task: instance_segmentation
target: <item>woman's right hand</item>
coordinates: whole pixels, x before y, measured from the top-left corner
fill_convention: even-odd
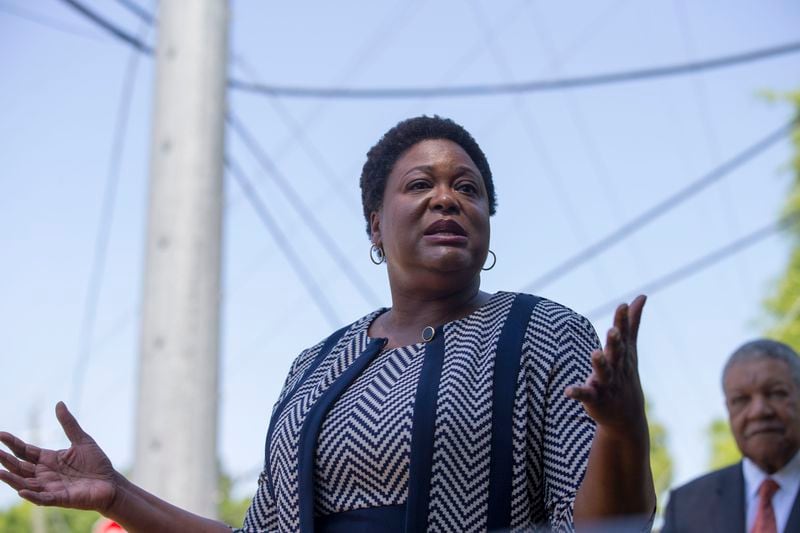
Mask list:
[[[16,490],[20,496],[38,505],[55,506],[97,511],[103,513],[110,508],[114,500],[121,477],[114,469],[110,460],[90,435],[86,434],[62,401],[56,405],[56,416],[71,444],[70,448],[58,451],[39,448],[27,443],[7,432],[0,432],[0,439],[15,455],[0,450],[0,462],[7,470],[0,469],[0,479]]]

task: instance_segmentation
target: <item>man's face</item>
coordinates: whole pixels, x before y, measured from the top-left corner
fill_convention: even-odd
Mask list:
[[[793,379],[789,366],[781,360],[763,357],[738,362],[729,368],[724,380],[724,389],[731,428],[740,451],[767,473],[773,473],[783,467],[800,448],[800,391]]]

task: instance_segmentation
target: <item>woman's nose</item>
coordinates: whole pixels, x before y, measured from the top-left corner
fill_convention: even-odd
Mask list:
[[[457,201],[449,189],[441,188],[437,188],[433,190],[434,194],[431,204],[432,209],[448,212],[458,212],[460,208]]]

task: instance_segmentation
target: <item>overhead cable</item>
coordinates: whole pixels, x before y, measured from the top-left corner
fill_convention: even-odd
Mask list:
[[[0,13],[6,14],[55,30],[77,36],[98,40],[105,39],[99,35],[86,33],[81,29],[66,25],[56,19],[31,11],[25,10],[15,6],[11,6],[0,4]]]
[[[496,84],[480,84],[460,86],[376,88],[332,87],[309,87],[250,83],[230,78],[228,84],[231,89],[274,97],[345,99],[395,99],[418,98],[439,98],[493,96],[517,93],[529,93],[581,88],[688,74],[738,65],[794,53],[800,52],[800,42],[792,42],[787,44],[694,62],[633,70],[548,80],[537,80]]]
[[[639,294],[653,294],[701,271],[720,261],[753,245],[797,222],[800,217],[800,212],[795,211],[766,226],[760,228],[714,251],[651,281],[644,284],[636,289],[596,307],[584,315],[591,320],[597,319],[614,310],[621,302],[625,302]]]
[[[140,56],[137,52],[131,51],[125,71],[112,139],[112,143],[108,166],[108,170],[94,245],[93,258],[84,304],[84,309],[78,341],[78,347],[73,375],[70,405],[75,412],[79,412],[85,374],[91,354],[92,340],[104,274],[108,247],[114,215],[114,208],[120,176],[121,165],[125,144],[125,139]],[[143,36],[147,30],[146,25],[141,30]]]
[[[152,48],[137,37],[122,29],[83,4],[75,0],[60,0],[77,11],[82,15],[101,27],[113,36],[142,52],[148,55],[154,54]]]
[[[588,240],[584,224],[576,209],[571,192],[568,187],[568,182],[562,175],[549,150],[535,118],[529,109],[524,98],[519,93],[509,97],[515,109],[514,115],[518,120],[524,134],[528,137],[531,147],[544,171],[543,174],[554,192],[564,221],[569,228],[577,243],[581,245]],[[499,71],[506,79],[513,79],[512,69],[497,41],[490,38],[491,34],[486,23],[487,16],[481,8],[479,0],[471,0],[466,3],[471,7],[476,25],[483,30],[486,47]],[[599,285],[606,286],[610,283],[608,274],[600,263],[594,263],[592,266]]]
[[[335,311],[334,308],[292,247],[288,239],[269,212],[250,181],[244,174],[236,162],[226,156],[225,165],[262,222],[291,265],[299,280],[303,285],[309,295],[331,327],[339,327],[342,322]]]
[[[347,257],[312,211],[307,207],[300,196],[292,187],[288,179],[284,176],[255,139],[233,112],[229,111],[226,118],[226,122],[262,167],[266,174],[271,177],[295,210],[300,214],[304,222],[313,232],[315,236],[354,286],[359,290],[361,295],[372,305],[376,307],[380,305],[380,299],[365,280],[360,276]]]
[[[233,130],[238,134],[247,148],[259,162],[268,174],[272,176],[292,205],[302,216],[305,223],[312,227],[314,233],[345,274],[356,287],[361,291],[361,295],[372,305],[378,306],[380,301],[376,294],[352,266],[349,261],[314,215],[304,204],[301,198],[293,189],[286,178],[281,175],[277,168],[253,137],[233,114],[229,113],[225,120]],[[127,42],[142,52],[151,53],[151,49],[140,40],[122,30],[75,0],[62,0],[119,38]]]
[[[523,292],[535,293],[614,245],[630,235],[638,231],[651,222],[729,174],[786,136],[796,124],[796,120],[792,120],[769,134],[711,171],[632,219],[607,235],[557,265],[525,286]]]
[[[148,12],[138,4],[130,0],[117,0],[117,2],[130,12],[141,20],[151,25],[155,23],[155,17]]]
[[[492,96],[515,93],[533,93],[605,85],[687,74],[729,67],[800,52],[800,41],[700,61],[633,70],[548,80],[537,80],[496,84],[480,84],[460,86],[376,88],[286,86],[247,82],[229,77],[228,86],[232,89],[274,97],[356,99],[390,99]],[[145,53],[152,54],[152,49],[143,42],[76,0],[61,0],[69,5],[116,37]]]

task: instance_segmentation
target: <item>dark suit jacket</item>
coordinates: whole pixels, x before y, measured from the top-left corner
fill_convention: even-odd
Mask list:
[[[661,533],[745,533],[745,505],[744,482],[741,462],[729,467],[712,472],[671,491],[665,514],[665,520]],[[800,532],[800,494],[798,494],[792,506],[785,530],[786,533]]]

